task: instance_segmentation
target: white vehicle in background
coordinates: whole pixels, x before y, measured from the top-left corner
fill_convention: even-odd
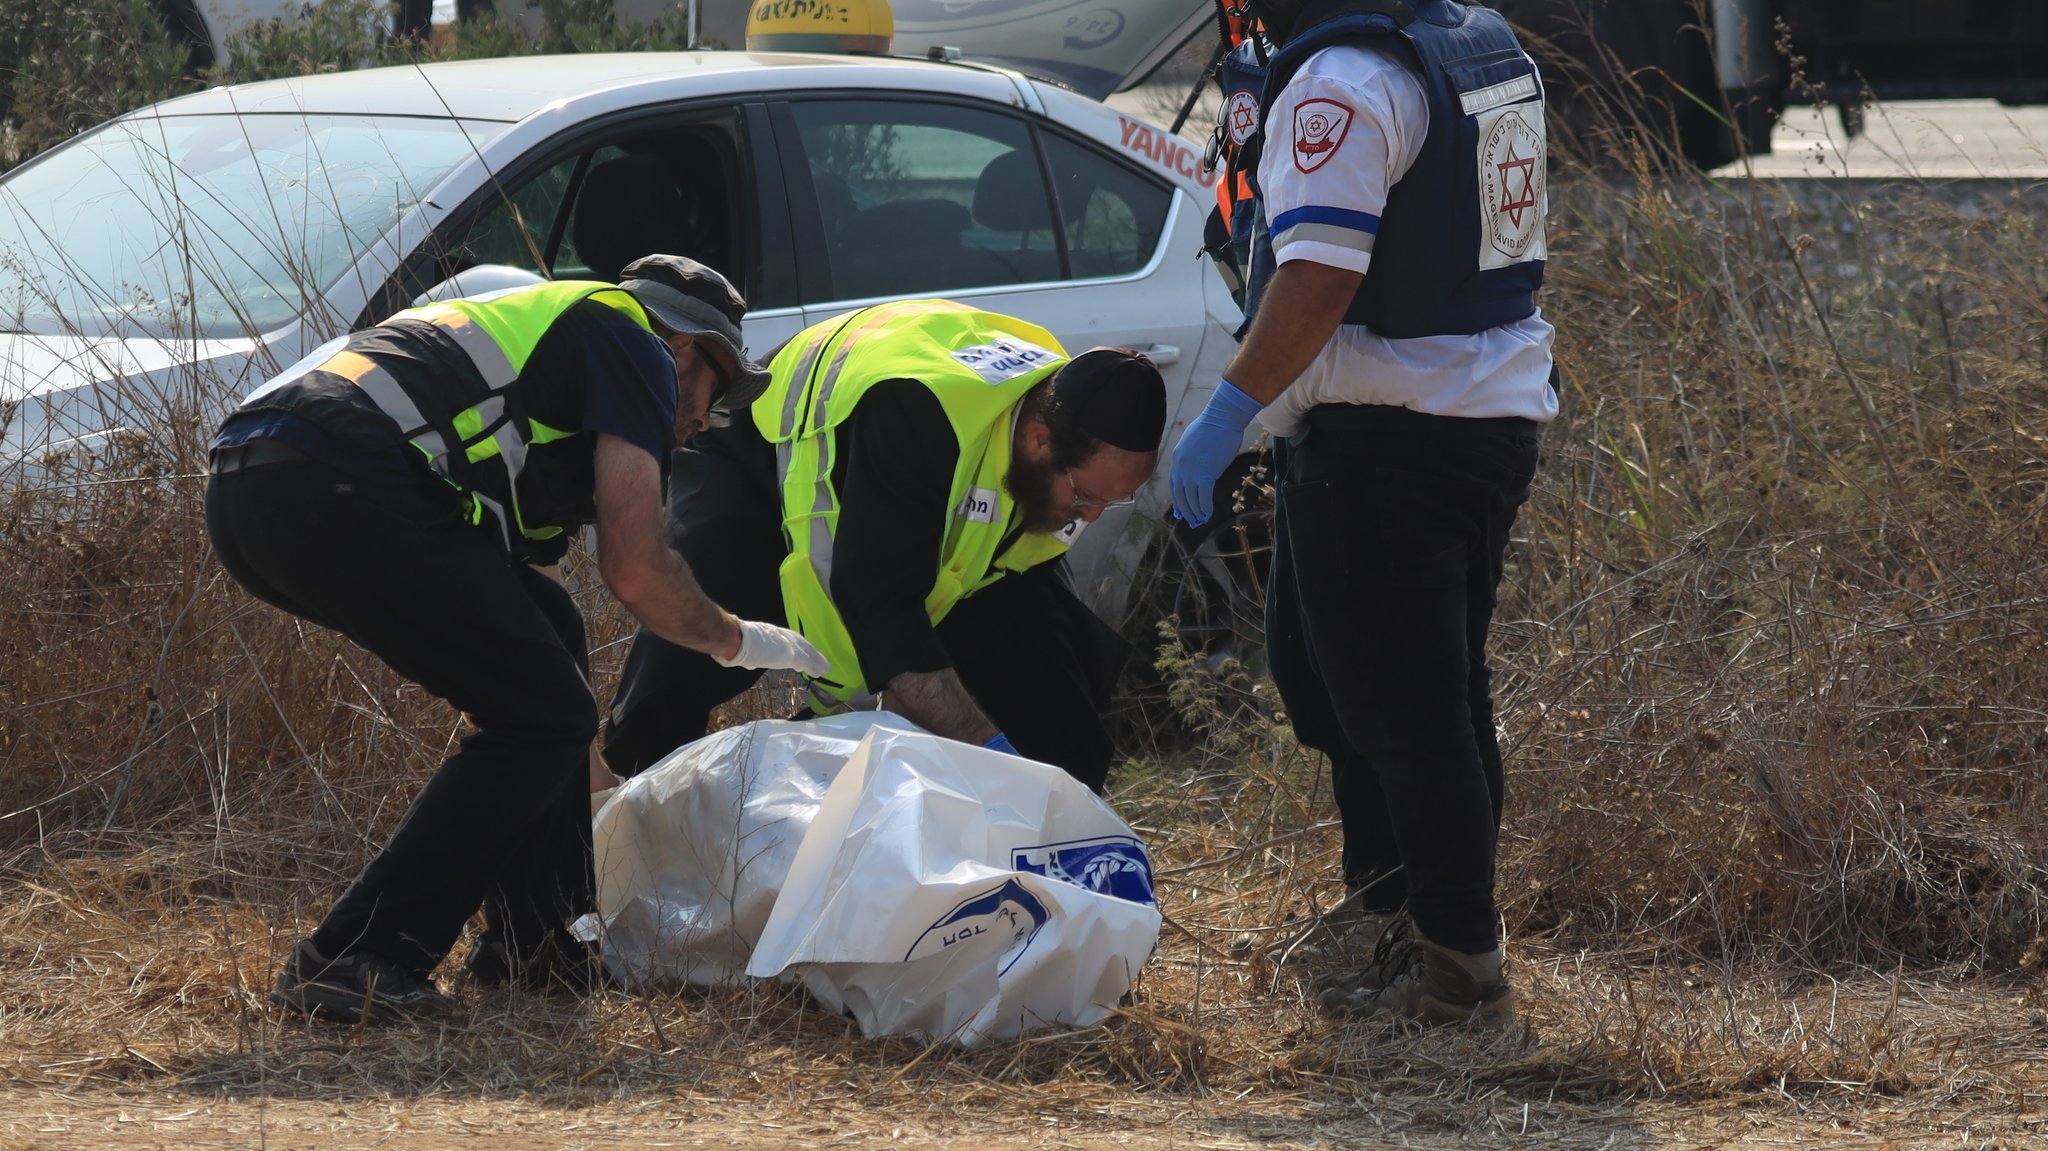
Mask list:
[[[143,108],[75,138],[0,177],[0,484],[21,485],[39,460],[97,450],[123,428],[157,441],[202,439],[233,401],[335,335],[379,320],[419,299],[532,278],[612,278],[625,261],[650,251],[686,252],[728,272],[753,304],[746,330],[756,354],[826,317],[882,299],[946,295],[1045,325],[1073,351],[1104,343],[1143,348],[1166,373],[1175,428],[1199,412],[1231,351],[1240,312],[1198,251],[1213,188],[1194,145],[1070,90],[997,67],[872,56],[639,53],[450,62],[263,82],[201,92]],[[1072,565],[1084,593],[1109,618],[1119,618],[1134,572],[1169,520],[1164,465],[1135,508],[1109,514],[1080,540]]]
[[[267,19],[294,19],[316,0],[150,0],[173,38],[187,47],[191,66],[196,71],[228,60],[227,39]]]

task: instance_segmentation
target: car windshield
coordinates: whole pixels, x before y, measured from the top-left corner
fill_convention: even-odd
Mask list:
[[[295,319],[459,161],[503,125],[436,118],[293,114],[140,117],[106,125],[0,180],[0,328],[51,335],[230,338],[273,330]]]

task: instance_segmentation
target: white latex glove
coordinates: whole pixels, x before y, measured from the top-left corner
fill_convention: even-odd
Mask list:
[[[738,620],[742,638],[739,649],[731,660],[712,658],[722,666],[755,669],[793,669],[811,676],[823,675],[831,668],[826,657],[808,641],[792,630],[760,621]]]

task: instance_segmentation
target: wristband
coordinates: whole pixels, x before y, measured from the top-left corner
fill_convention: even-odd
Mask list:
[[[1005,733],[1000,731],[983,745],[986,748],[1022,758],[1021,754],[1011,742]]]

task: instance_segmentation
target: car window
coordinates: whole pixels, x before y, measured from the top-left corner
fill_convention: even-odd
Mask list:
[[[1061,259],[1044,174],[1025,123],[1005,115],[940,103],[841,100],[795,103],[791,107],[818,204],[829,271],[829,300],[942,293],[961,288],[1004,286],[1061,279]]]
[[[479,265],[505,265],[549,277],[616,280],[626,263],[653,252],[687,255],[719,270],[744,288],[748,269],[743,267],[734,210],[738,155],[732,129],[724,124],[699,124],[637,134],[568,155],[484,198],[467,229],[442,251],[439,273],[442,277]]]
[[[497,264],[514,267],[545,276],[561,254],[550,255],[550,244],[556,222],[566,205],[568,192],[585,157],[575,155],[552,165],[502,198],[489,202],[459,248],[464,265]],[[609,147],[600,151],[617,152]]]
[[[1055,178],[1073,278],[1107,277],[1137,273],[1148,263],[1159,244],[1171,201],[1171,192],[1157,182],[1084,145],[1047,132],[1045,136],[1046,153]]]
[[[45,334],[234,337],[277,329],[295,319],[448,172],[504,126],[423,117],[253,114],[150,117],[112,122],[12,172],[0,186],[0,327]]]

